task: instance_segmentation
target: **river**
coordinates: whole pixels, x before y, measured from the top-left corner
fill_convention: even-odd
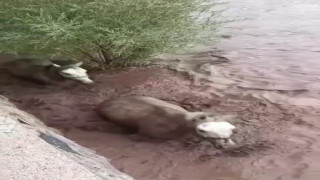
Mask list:
[[[183,61],[176,63],[179,70],[184,71],[188,71],[198,78],[207,79],[212,82],[211,86],[217,89],[215,93],[228,94],[237,94],[241,93],[243,97],[252,96],[256,98],[263,98],[275,103],[287,103],[295,105],[315,106],[320,107],[320,70],[320,2],[313,0],[261,0],[257,1],[253,0],[234,0],[225,5],[228,9],[223,13],[227,17],[232,17],[237,20],[228,24],[220,30],[223,35],[231,36],[231,38],[224,39],[217,44],[198,48],[192,53],[173,56]],[[212,51],[212,53],[221,55],[231,60],[228,64],[209,66],[213,59],[207,51]]]
[[[320,1],[316,0],[233,0],[224,6],[229,8],[223,13],[226,16],[240,19],[227,24],[218,32],[228,38],[222,39],[219,43],[198,47],[187,53],[165,56],[177,71],[186,72],[195,79],[192,85],[186,76],[165,70],[141,69],[116,72],[110,71],[99,72],[90,74],[96,83],[91,87],[86,87],[68,81],[60,87],[42,88],[12,78],[3,74],[0,79],[0,92],[21,108],[35,115],[50,126],[60,129],[65,136],[84,146],[94,150],[99,154],[111,159],[111,163],[119,169],[140,180],[310,180],[317,180],[320,176],[320,21]],[[94,110],[97,104],[104,99],[128,94],[145,95],[171,101],[181,105],[193,106],[189,109],[205,110],[237,114],[240,120],[238,128],[244,132],[243,140],[247,141],[251,138],[267,147],[263,149],[255,149],[244,154],[236,154],[221,152],[206,143],[194,144],[187,144],[177,141],[159,142],[117,132],[114,126],[97,116]],[[216,63],[222,60],[226,63]],[[25,86],[21,92],[21,85]]]
[[[315,180],[319,178],[320,172],[320,143],[318,139],[320,135],[319,111],[320,105],[320,2],[316,0],[232,0],[226,5],[228,9],[223,14],[227,16],[240,19],[228,24],[219,32],[228,37],[213,45],[196,48],[192,53],[186,53],[168,57],[181,60],[173,62],[179,71],[186,71],[196,79],[198,85],[211,86],[203,91],[211,94],[234,99],[248,100],[255,99],[262,99],[274,104],[278,104],[292,110],[300,123],[290,123],[283,127],[284,134],[275,135],[274,139],[281,139],[274,150],[259,157],[240,158],[236,165],[234,160],[230,160],[230,166],[238,166],[242,174],[246,179],[263,180],[290,180],[294,179],[307,180]],[[211,63],[218,59],[210,54],[222,56],[229,59],[230,63],[217,64]]]

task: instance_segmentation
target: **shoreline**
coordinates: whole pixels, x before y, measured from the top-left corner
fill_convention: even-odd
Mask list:
[[[93,149],[99,154],[111,159],[111,163],[118,169],[138,179],[146,180],[151,178],[160,180],[162,175],[180,180],[203,176],[201,180],[220,173],[221,177],[227,177],[233,180],[242,179],[241,176],[248,177],[242,171],[244,166],[250,169],[249,162],[265,153],[278,153],[283,148],[287,149],[288,144],[281,145],[286,126],[297,118],[294,108],[280,106],[263,100],[233,100],[227,97],[216,96],[203,90],[204,87],[194,85],[191,79],[185,74],[165,69],[153,68],[131,68],[118,71],[106,71],[94,72],[90,74],[96,83],[91,86],[87,86],[71,81],[63,82],[60,86],[41,88],[27,82],[3,76],[0,81],[3,85],[0,92],[21,109],[34,115],[51,127],[59,129],[66,137],[89,149]],[[174,140],[162,142],[147,140],[135,135],[123,133],[122,129],[102,119],[94,111],[95,106],[106,98],[126,95],[142,95],[155,97],[181,106],[190,111],[205,111],[223,114],[233,114],[238,116],[239,120],[235,123],[239,130],[235,135],[235,140],[244,145],[235,151],[222,151],[205,142],[188,143]],[[195,170],[201,168],[199,172],[190,174],[181,172],[188,167]],[[239,158],[244,160],[242,164],[231,164]],[[153,164],[159,160],[160,164]],[[148,169],[153,165],[155,169]],[[25,88],[21,92],[21,86]],[[228,171],[221,167],[227,167]]]

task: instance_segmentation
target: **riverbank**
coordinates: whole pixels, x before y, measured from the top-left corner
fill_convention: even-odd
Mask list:
[[[71,81],[67,81],[58,86],[45,88],[1,74],[0,82],[1,86],[0,90],[2,95],[6,96],[20,108],[36,116],[50,126],[58,129],[67,137],[86,147],[97,151],[97,153],[111,159],[111,163],[117,168],[139,180],[153,179],[158,180],[166,179],[183,180],[206,180],[211,178],[212,176],[234,180],[243,179],[250,179],[257,173],[261,176],[268,171],[264,167],[273,168],[269,161],[274,157],[289,152],[296,153],[304,150],[304,145],[300,141],[292,142],[296,138],[288,138],[288,132],[299,123],[299,128],[309,125],[303,114],[309,112],[309,119],[313,119],[308,110],[290,106],[273,104],[267,101],[257,99],[245,100],[234,99],[227,96],[221,96],[206,92],[206,86],[197,86],[187,75],[163,69],[131,68],[119,71],[109,71],[95,72],[90,75],[96,83],[91,86],[87,86]],[[182,106],[191,111],[198,110],[237,115],[239,120],[235,123],[239,129],[234,138],[242,146],[236,150],[228,151],[222,151],[203,141],[158,141],[142,138],[133,134],[127,134],[121,128],[107,122],[102,119],[95,113],[94,109],[97,104],[107,98],[127,95],[142,95],[156,97]],[[262,159],[267,157],[271,158],[266,160]]]
[[[64,137],[56,133],[55,130],[44,125],[40,120],[29,114],[20,110],[12,104],[4,97],[0,95],[0,149],[1,153],[0,162],[0,172],[2,179],[10,180],[21,179],[25,180],[44,179],[77,179],[103,180],[107,179],[120,180],[132,180],[134,179],[118,171],[110,164],[108,159],[96,154],[91,150],[87,149]]]

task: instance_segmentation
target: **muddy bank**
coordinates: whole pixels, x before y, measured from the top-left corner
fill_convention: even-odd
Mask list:
[[[1,73],[0,77],[0,93],[10,98],[15,104],[40,118],[50,126],[58,128],[68,137],[110,158],[116,167],[138,179],[173,180],[205,180],[220,179],[236,180],[240,179],[251,180],[317,180],[320,175],[320,144],[319,139],[320,133],[320,95],[319,91],[320,53],[317,39],[319,39],[319,2],[315,0],[295,0],[291,1],[281,0],[233,0],[226,14],[240,16],[241,21],[231,23],[222,31],[231,37],[212,47],[208,46],[197,51],[173,57],[171,63],[180,71],[187,72],[196,79],[193,83],[183,76],[164,70],[134,69],[118,73],[107,72],[93,73],[92,75],[97,83],[93,86],[89,87],[66,81],[59,87],[45,88],[9,78]],[[237,140],[245,145],[236,151],[221,152],[205,142],[188,142],[172,141],[162,142],[140,138],[131,134],[127,134],[120,128],[104,121],[93,112],[94,106],[106,98],[113,96],[121,96],[131,94],[148,95],[179,104],[190,110],[201,110],[235,114],[240,118],[236,123],[242,130]],[[213,54],[218,54],[229,59],[229,63],[217,65],[211,62],[217,59]]]
[[[117,180],[132,180],[134,179],[120,172],[110,165],[107,159],[92,152],[92,150],[87,149],[54,132],[54,130],[44,125],[40,120],[29,114],[18,109],[5,98],[0,95],[0,149],[1,153],[0,162],[0,172],[2,179],[12,180],[19,179],[27,180],[42,179],[79,179],[102,180],[110,179]]]
[[[138,179],[173,180],[185,180],[189,179],[206,180],[214,178],[235,180],[243,179],[277,179],[273,176],[291,177],[292,173],[297,173],[296,169],[304,167],[301,161],[302,155],[314,144],[311,139],[309,143],[305,144],[303,139],[298,138],[293,135],[303,130],[303,128],[311,126],[310,121],[316,121],[316,111],[313,116],[310,109],[304,109],[291,106],[283,106],[272,104],[267,101],[254,99],[248,100],[239,100],[239,98],[222,97],[206,91],[207,86],[196,86],[186,76],[162,69],[131,69],[120,72],[98,72],[90,74],[96,83],[91,86],[82,85],[68,80],[57,87],[50,87],[36,86],[27,82],[14,79],[4,74],[0,75],[0,93],[7,97],[19,107],[43,120],[47,125],[57,128],[67,137],[86,147],[95,150],[100,154],[110,158],[113,165],[122,171]],[[238,115],[239,119],[234,123],[241,129],[235,135],[235,140],[244,146],[235,150],[229,151],[223,151],[216,149],[210,144],[204,141],[195,140],[181,141],[161,141],[143,138],[136,135],[124,132],[122,128],[101,119],[94,111],[95,105],[107,98],[134,94],[151,96],[162,99],[182,106],[191,111],[200,110],[228,114]],[[288,168],[284,175],[282,168]],[[306,120],[306,111],[309,115]],[[319,126],[313,125],[315,129]],[[288,159],[284,159],[289,155]]]

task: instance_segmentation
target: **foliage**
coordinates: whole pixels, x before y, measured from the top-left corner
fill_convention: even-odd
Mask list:
[[[218,12],[213,9],[219,3],[215,3],[214,0],[7,0],[2,0],[0,7],[0,53],[18,54],[17,53],[27,54],[61,56],[66,56],[98,63],[102,66],[114,62],[141,60],[156,54],[175,51],[203,41],[213,36],[207,32],[213,32],[219,23],[217,19]]]

